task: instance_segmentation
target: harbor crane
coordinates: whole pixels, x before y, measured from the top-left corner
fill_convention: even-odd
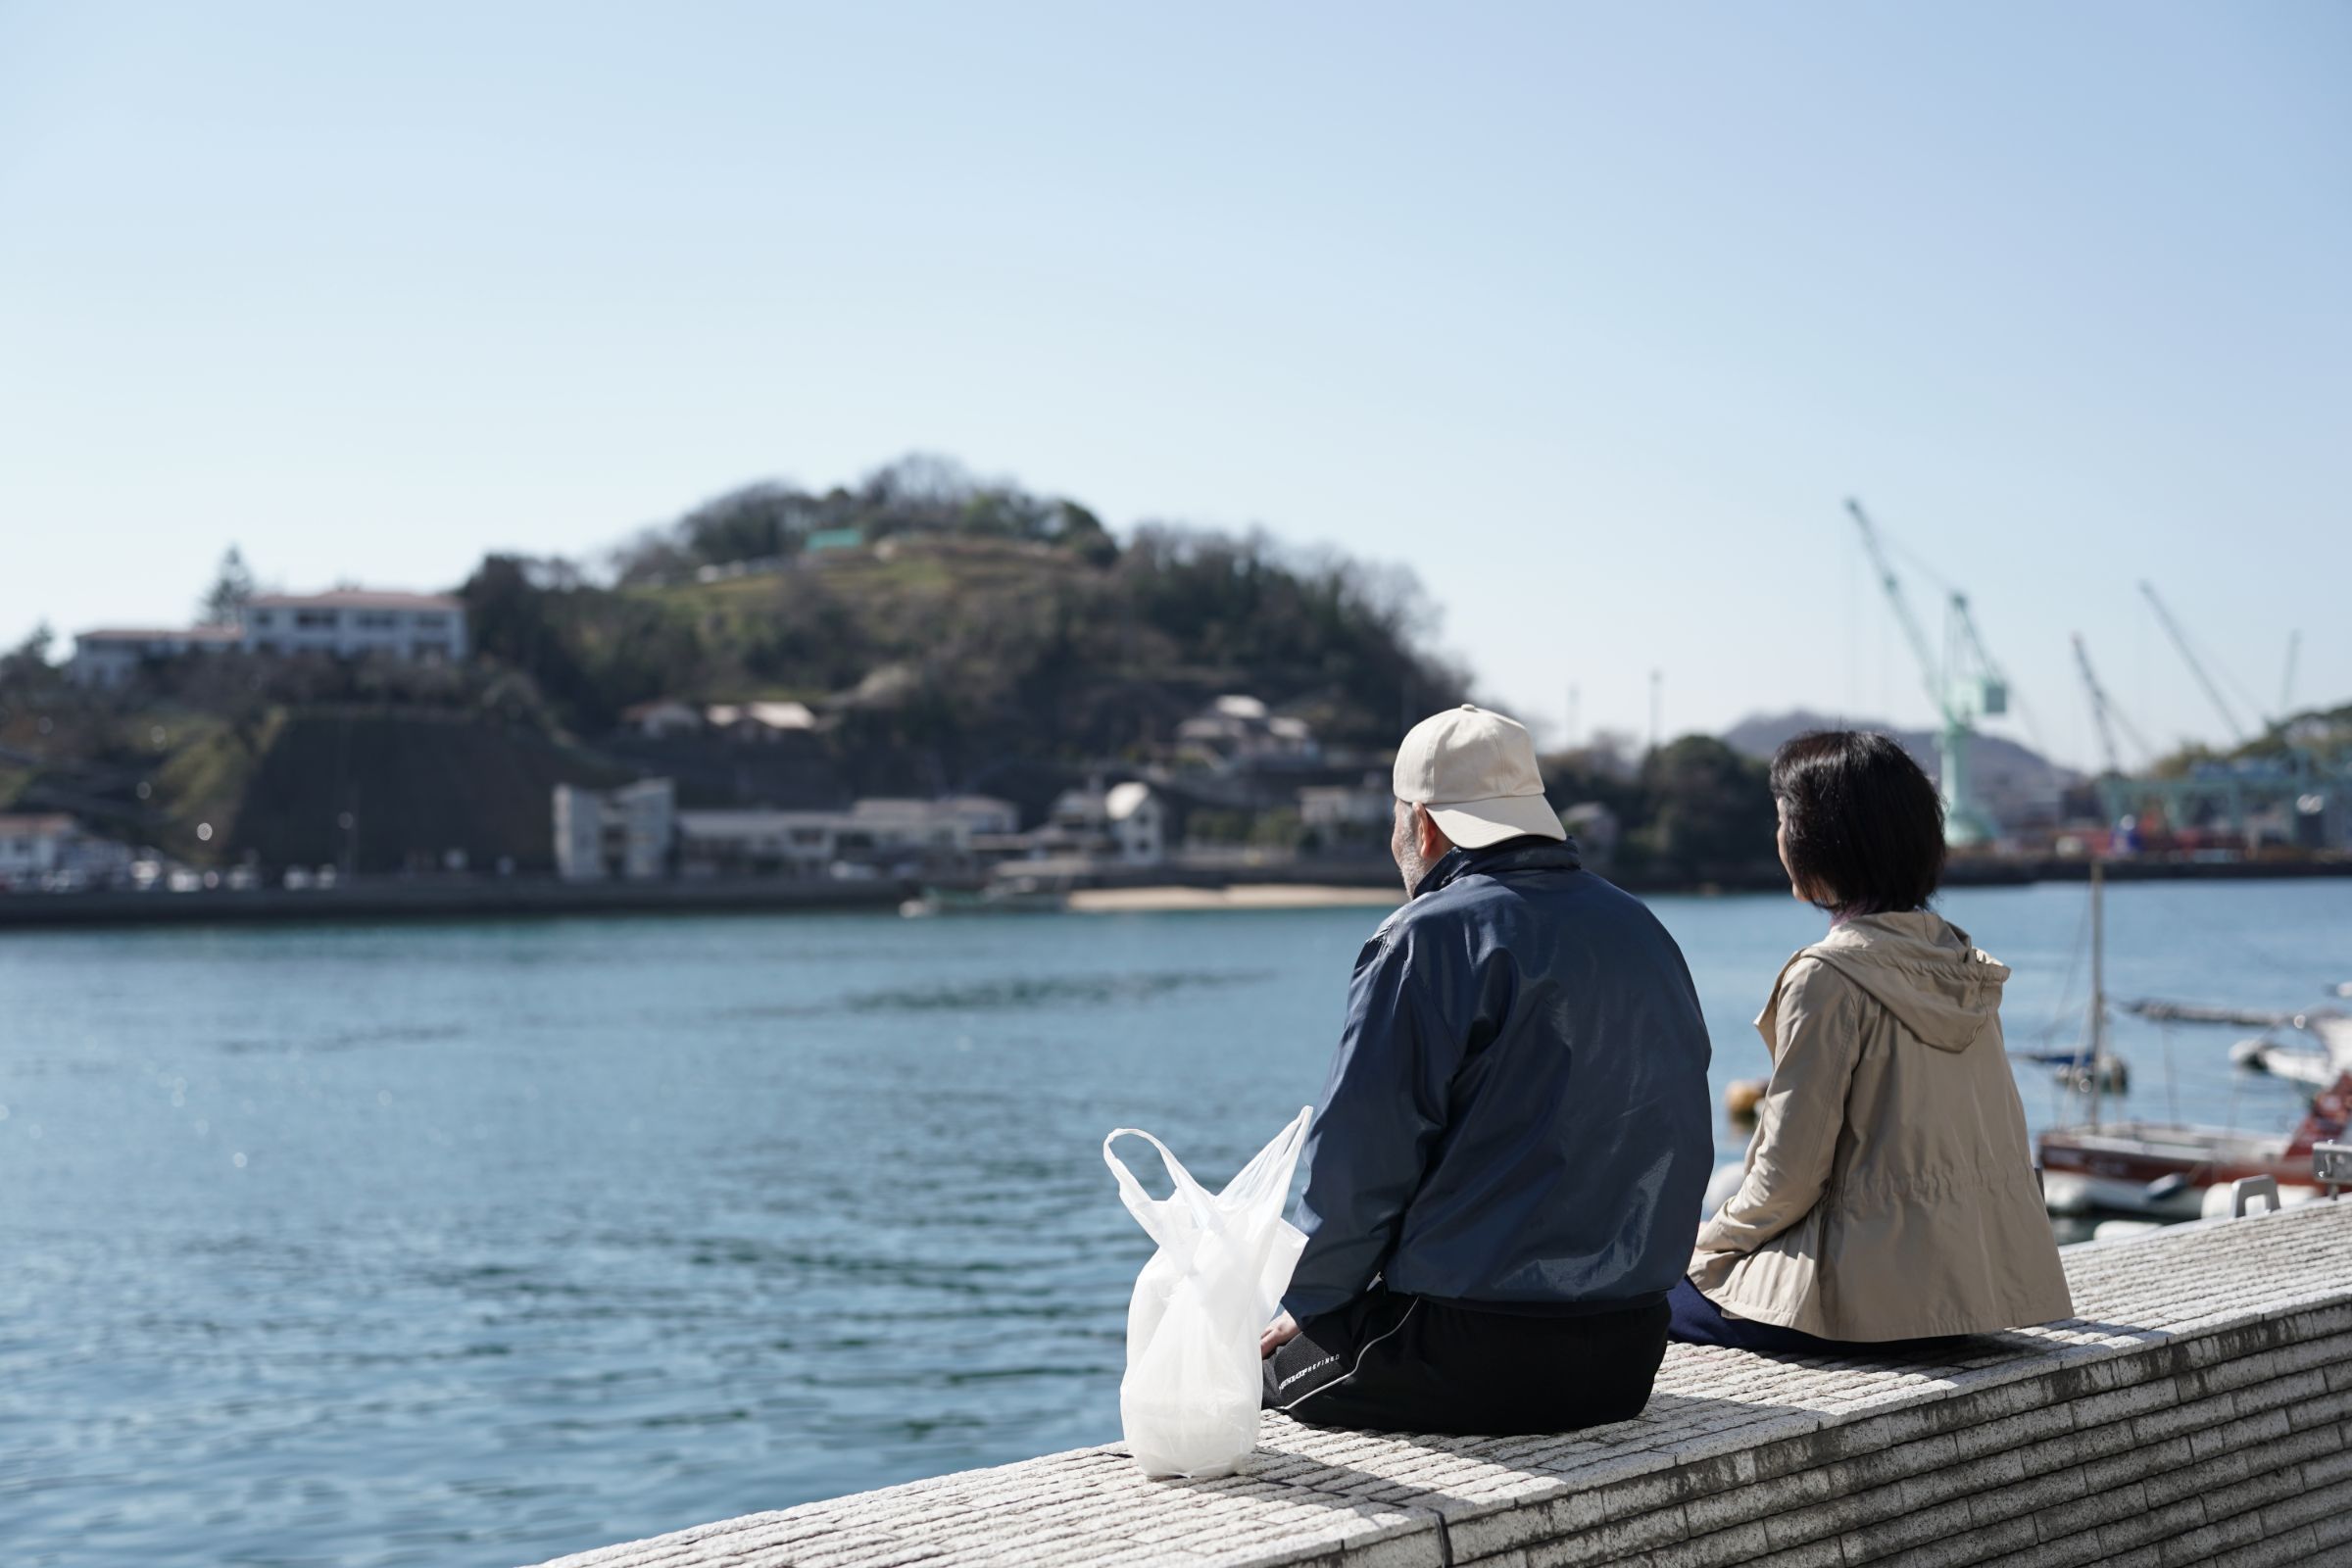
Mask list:
[[[2009,683],[1985,648],[1963,593],[1950,591],[1947,603],[1943,654],[1939,661],[1905,596],[1877,530],[1857,499],[1845,504],[1858,527],[1865,550],[1920,665],[1931,704],[1938,717],[1939,783],[1944,806],[1946,841],[1956,847],[1983,845],[1997,837],[1997,827],[1976,802],[1970,786],[1969,748],[1979,720],[2007,712]]]
[[[2116,737],[2119,727],[2144,760],[2154,755],[2153,750],[2107,694],[2094,671],[2082,636],[2078,632],[2073,635],[2073,646],[2079,669],[2088,696],[2109,773],[2119,775],[2124,772]]]
[[[2282,722],[2293,714],[2293,695],[2299,651],[2300,634],[2299,628],[2290,630],[2288,641],[2278,714]]]
[[[2245,730],[2203,663],[2197,657],[2184,632],[2149,582],[2142,580],[2138,586],[2153,609],[2159,622],[2224,721],[2233,740],[2242,745],[2247,738]]]

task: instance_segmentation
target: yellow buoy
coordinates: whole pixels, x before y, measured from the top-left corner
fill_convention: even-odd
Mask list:
[[[1723,1098],[1725,1110],[1736,1121],[1747,1121],[1755,1118],[1758,1104],[1768,1087],[1768,1080],[1756,1079],[1740,1079],[1732,1081],[1726,1086]]]

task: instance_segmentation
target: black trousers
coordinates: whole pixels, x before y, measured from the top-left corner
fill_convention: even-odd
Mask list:
[[[1308,1424],[1360,1430],[1467,1435],[1550,1433],[1630,1419],[1643,1408],[1664,1354],[1670,1312],[1664,1301],[1585,1316],[1522,1316],[1389,1293],[1379,1287],[1345,1307],[1304,1321],[1298,1336],[1263,1362],[1261,1403]]]

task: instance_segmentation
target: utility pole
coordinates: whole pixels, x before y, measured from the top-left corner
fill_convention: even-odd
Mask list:
[[[1653,756],[1659,750],[1661,743],[1662,671],[1653,668],[1649,675],[1650,693],[1650,720],[1649,751]]]
[[[1567,716],[1567,731],[1566,750],[1573,752],[1579,748],[1580,714],[1580,690],[1574,682],[1568,686]]]
[[[2090,867],[2090,1010],[2088,1022],[2088,1070],[2090,1093],[2090,1126],[2094,1131],[2099,1127],[2102,1107],[2102,1072],[2106,1052],[2106,1001],[2103,977],[2103,907],[2104,857],[2093,856]]]

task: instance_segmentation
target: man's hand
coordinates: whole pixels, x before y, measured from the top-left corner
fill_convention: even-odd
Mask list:
[[[1298,1336],[1300,1328],[1289,1312],[1284,1311],[1261,1333],[1260,1344],[1261,1359],[1269,1357],[1280,1348]]]

